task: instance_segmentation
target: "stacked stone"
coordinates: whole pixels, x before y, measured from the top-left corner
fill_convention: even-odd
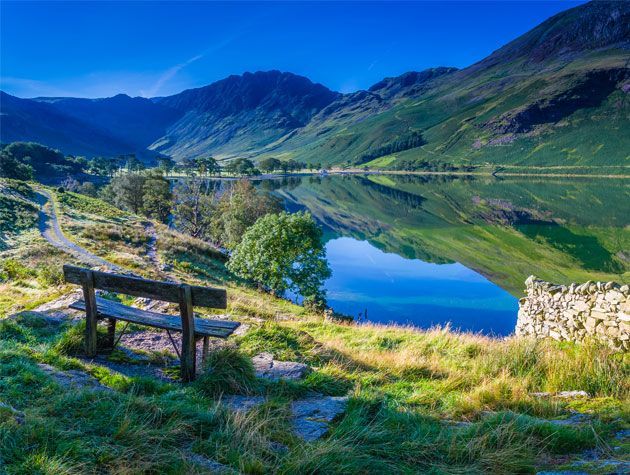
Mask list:
[[[520,299],[517,323],[515,333],[520,336],[532,336],[538,338],[551,338],[561,341],[574,341],[578,342],[594,337],[603,341],[616,350],[625,351],[630,350],[630,289],[628,285],[620,285],[613,282],[587,282],[582,284],[556,285],[530,276],[526,281],[526,297]]]

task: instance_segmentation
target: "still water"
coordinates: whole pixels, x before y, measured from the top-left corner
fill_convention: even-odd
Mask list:
[[[333,276],[325,282],[328,302],[336,311],[372,322],[412,325],[424,328],[448,324],[457,329],[505,336],[513,331],[525,279],[532,274],[549,281],[563,283],[591,280],[630,281],[630,190],[625,180],[565,180],[438,178],[380,175],[294,178],[261,181],[259,187],[279,196],[291,211],[307,209],[324,228],[327,253]]]

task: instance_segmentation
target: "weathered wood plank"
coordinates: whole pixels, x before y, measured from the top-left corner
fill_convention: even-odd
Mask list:
[[[82,287],[84,298],[84,305],[86,313],[86,321],[85,336],[86,334],[85,347],[86,353],[88,357],[94,357],[97,353],[97,306],[94,285],[93,271],[87,269],[83,269],[80,276],[80,283]]]
[[[195,321],[193,312],[192,295],[190,286],[186,285],[181,285],[179,290],[180,294],[179,302],[182,331],[182,346],[180,364],[181,379],[185,382],[189,382],[194,380],[196,375],[196,350],[195,327]]]
[[[179,303],[179,284],[173,283],[156,281],[134,277],[97,271],[93,271],[94,288],[131,295],[176,303]],[[197,286],[190,286],[193,306],[207,307],[221,309],[227,308],[227,292],[223,289],[210,288]],[[81,285],[81,274],[85,269],[69,265],[63,265],[65,282]]]
[[[181,320],[180,316],[168,315],[139,309],[127,306],[120,303],[98,297],[96,297],[97,314],[99,318],[113,318],[124,321],[172,331],[182,332]],[[228,321],[224,320],[211,320],[196,317],[194,320],[195,324],[195,336],[208,336],[222,338],[227,338],[240,326],[239,322]],[[85,311],[85,303],[82,299],[70,305],[71,308]]]

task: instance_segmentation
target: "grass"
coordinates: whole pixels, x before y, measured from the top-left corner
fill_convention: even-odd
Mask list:
[[[100,363],[82,358],[82,325],[59,324],[27,311],[0,321],[0,400],[25,413],[21,424],[11,410],[0,410],[0,459],[9,474],[142,473],[205,473],[191,458],[191,453],[205,456],[247,474],[280,473],[532,473],[551,464],[566,463],[586,449],[601,448],[619,458],[628,457],[628,446],[612,452],[614,432],[629,427],[630,355],[612,352],[594,342],[583,345],[513,338],[497,339],[439,329],[420,331],[409,328],[334,323],[291,303],[260,292],[228,274],[222,258],[211,246],[158,226],[158,251],[162,262],[172,265],[171,277],[191,283],[228,287],[228,313],[251,328],[245,335],[233,339],[233,345],[212,352],[203,375],[193,384],[169,383],[145,376],[125,376]],[[4,273],[0,311],[7,315],[71,290],[40,269],[71,260],[37,239],[35,231],[27,229],[15,245],[1,255]],[[350,395],[347,411],[333,423],[330,433],[320,441],[305,443],[292,434],[291,401],[307,396],[314,391],[331,396]],[[302,381],[270,382],[256,379],[249,357],[263,351],[272,352],[276,359],[305,362],[313,369]],[[112,391],[100,391],[62,386],[40,369],[39,363],[87,373]],[[102,231],[95,234],[94,250],[137,248],[144,276],[158,276],[141,251],[143,239]],[[220,401],[227,394],[265,395],[267,402],[249,412],[232,412]],[[564,399],[532,396],[533,392],[574,390],[586,390],[594,397],[586,399]],[[573,410],[590,415],[590,423],[577,427],[552,424],[549,420],[571,417]],[[105,224],[86,219],[72,219],[78,231]],[[109,358],[115,362],[127,361],[125,355],[115,351]],[[81,212],[68,207],[67,214]]]

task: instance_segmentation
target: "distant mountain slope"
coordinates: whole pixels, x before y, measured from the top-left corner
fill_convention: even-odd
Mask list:
[[[129,144],[124,143],[121,139],[75,118],[69,116],[59,111],[49,104],[15,97],[0,91],[0,141],[4,143],[15,142],[37,142],[70,154],[85,155],[115,155],[133,150]]]
[[[113,97],[100,99],[68,98],[35,98],[34,100],[43,103],[48,103],[56,110],[68,116],[88,124],[111,135],[132,146],[137,150],[145,149],[156,140],[165,135],[167,127],[180,117],[182,113],[148,99],[139,97],[132,98],[124,94],[120,94]]]
[[[163,153],[178,159],[212,153],[219,158],[271,156],[332,164],[366,164],[373,167],[413,168],[425,162],[481,165],[577,167],[630,166],[630,72],[630,2],[591,2],[560,13],[471,66],[461,70],[441,67],[384,79],[367,90],[342,95],[304,77],[277,71],[246,73],[168,97],[145,99],[121,95],[105,99],[42,98],[28,101],[3,94],[0,98],[0,141],[20,140],[37,141],[71,153],[111,155],[122,153]]]
[[[178,158],[210,152],[216,155],[230,156],[245,153],[253,153],[298,128],[305,126],[313,116],[341,95],[319,84],[315,84],[306,78],[289,73],[269,72],[246,73],[241,76],[232,76],[202,88],[188,90],[173,96],[157,99],[157,103],[179,111],[184,115],[170,126],[164,138],[154,144],[151,148]]]

